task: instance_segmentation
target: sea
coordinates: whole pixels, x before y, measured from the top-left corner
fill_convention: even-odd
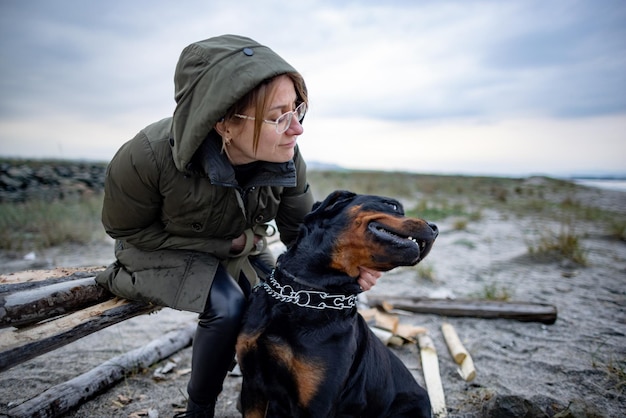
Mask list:
[[[626,179],[572,179],[575,183],[586,186],[612,190],[626,191]]]

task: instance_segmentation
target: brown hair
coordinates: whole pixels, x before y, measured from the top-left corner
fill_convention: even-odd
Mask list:
[[[253,148],[256,153],[265,112],[273,93],[274,89],[272,84],[275,79],[281,75],[285,75],[289,77],[293,83],[297,95],[296,106],[303,102],[307,103],[308,108],[308,98],[306,86],[303,77],[298,73],[285,73],[263,81],[244,96],[228,110],[224,118],[226,119],[239,121],[239,118],[234,117],[234,114],[240,114],[250,107],[255,107],[255,121],[253,140]]]

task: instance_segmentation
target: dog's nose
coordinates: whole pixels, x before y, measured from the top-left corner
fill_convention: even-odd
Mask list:
[[[429,227],[432,229],[433,233],[433,239],[435,239],[438,235],[438,228],[436,224],[432,223],[428,223]]]

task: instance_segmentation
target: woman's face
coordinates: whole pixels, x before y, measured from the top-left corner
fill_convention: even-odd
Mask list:
[[[255,121],[249,119],[227,120],[217,123],[216,128],[218,132],[226,142],[226,152],[232,164],[239,165],[259,161],[263,161],[279,163],[286,162],[293,158],[297,137],[303,133],[303,128],[294,114],[289,128],[285,132],[277,134],[275,124],[263,123],[261,128],[257,150],[255,154],[253,141]],[[265,120],[273,121],[283,114],[292,111],[296,108],[297,95],[292,81],[288,76],[284,75],[278,77],[272,81],[270,90],[271,94],[269,104],[263,118]],[[251,117],[255,116],[255,107],[247,108],[243,115]]]

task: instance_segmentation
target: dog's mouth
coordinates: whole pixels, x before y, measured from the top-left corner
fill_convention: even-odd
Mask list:
[[[399,231],[390,229],[389,227],[379,222],[371,222],[367,227],[373,235],[390,246],[407,253],[406,255],[413,259],[412,264],[421,261],[429,252],[438,233],[437,227],[433,224],[427,224],[427,227],[423,228],[419,231],[413,231],[412,236]]]

